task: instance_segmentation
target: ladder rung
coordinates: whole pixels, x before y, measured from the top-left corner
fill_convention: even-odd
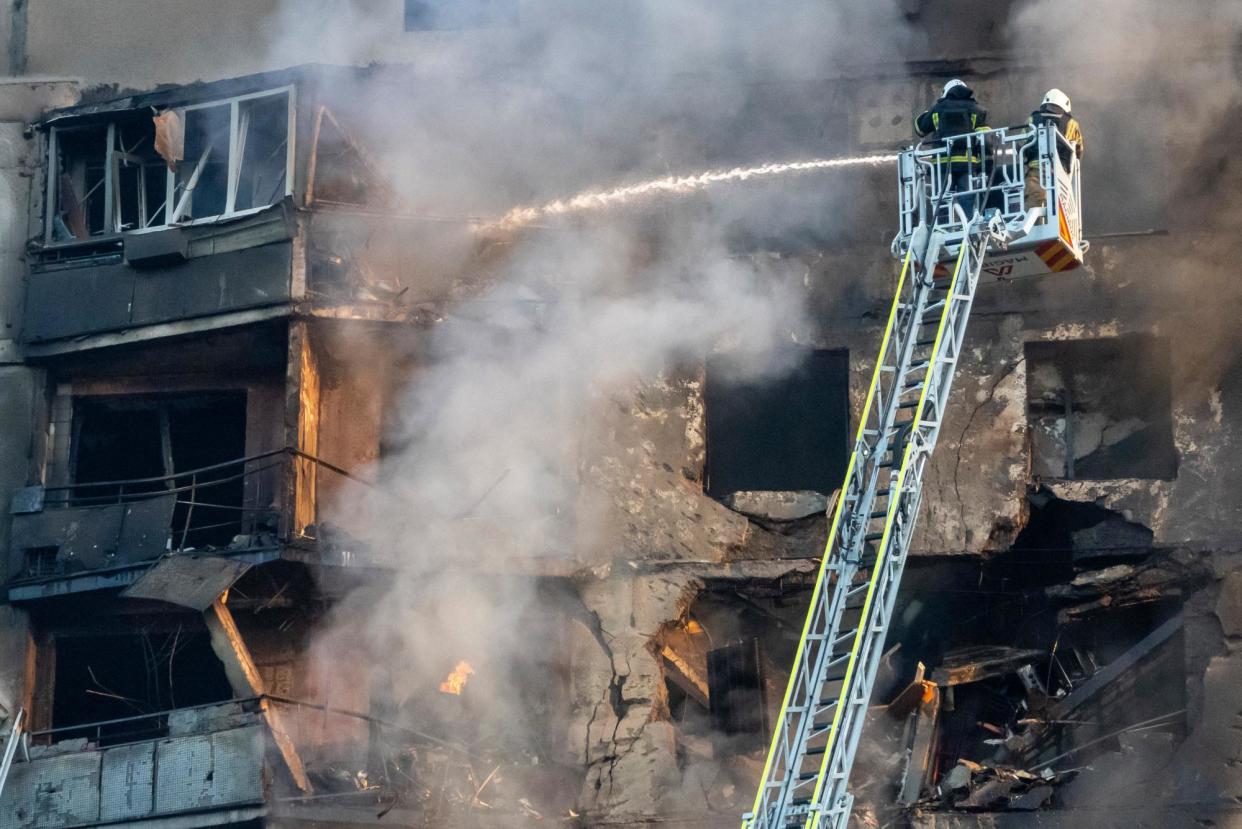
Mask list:
[[[882,539],[883,535],[883,532],[873,532],[875,533],[870,533],[864,536],[864,541],[874,541]]]
[[[887,509],[881,510],[870,513],[869,519],[883,518],[887,517],[888,513]]]

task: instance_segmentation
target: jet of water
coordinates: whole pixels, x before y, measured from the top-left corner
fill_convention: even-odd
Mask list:
[[[885,154],[765,164],[746,168],[738,167],[679,176],[669,176],[607,190],[587,191],[566,199],[559,199],[545,204],[515,207],[498,219],[477,226],[480,232],[489,234],[511,232],[548,217],[604,210],[654,195],[684,195],[720,183],[741,182],[756,178],[819,170],[858,166],[877,166],[894,162],[899,157],[895,154]]]

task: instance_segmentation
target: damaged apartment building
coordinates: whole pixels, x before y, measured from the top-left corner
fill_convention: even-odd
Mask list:
[[[502,40],[540,22],[514,2],[458,3],[476,10],[438,26],[435,2],[375,2],[391,43],[350,67],[242,56],[280,3],[231,3],[237,43],[208,39],[192,50],[137,58],[131,74],[108,73],[116,49],[134,48],[105,10],[10,0],[4,6],[10,77],[0,81],[0,314],[0,537],[5,573],[0,615],[0,828],[733,826],[750,807],[781,701],[896,276],[887,246],[897,218],[892,168],[866,168],[796,185],[847,189],[816,233],[789,238],[751,226],[730,228],[731,262],[792,268],[806,315],[787,336],[786,372],[756,379],[737,369],[749,356],[729,343],[592,393],[551,480],[573,482],[544,521],[504,527],[506,488],[540,484],[478,452],[468,497],[448,511],[452,532],[402,539],[421,516],[390,473],[394,462],[419,465],[401,408],[464,334],[505,355],[538,341],[569,280],[534,278],[508,294],[493,289],[533,249],[557,243],[555,222],[503,234],[478,233],[479,218],[411,212],[395,179],[404,143],[427,135],[383,130],[376,102],[416,92],[402,62],[479,28]],[[947,78],[962,75],[1002,122],[1020,123],[1054,82],[1071,91],[1090,143],[1083,170],[1089,269],[981,288],[939,448],[927,470],[921,519],[853,777],[859,827],[1232,826],[1241,796],[1242,636],[1242,362],[1237,341],[1239,167],[1230,150],[1242,103],[1220,102],[1200,132],[1131,119],[1143,101],[1064,77],[1037,51],[1010,56],[995,38],[1020,3],[902,3],[901,24],[925,35],[911,59],[844,67],[831,77],[744,89],[718,140],[699,140],[691,170],[760,160],[741,127],[767,118],[800,128],[777,152],[782,159],[893,151]],[[1188,77],[1239,72],[1238,43],[1204,31],[1201,50],[1173,67]],[[704,207],[656,207],[633,263],[676,238],[679,211]],[[520,557],[480,555],[503,532],[532,534]],[[409,591],[399,622],[379,633],[393,584]],[[212,15],[185,3],[168,3],[188,32]],[[973,24],[952,30],[944,15],[971,8]],[[621,168],[587,186],[634,179]],[[454,557],[421,549],[446,538]],[[500,402],[490,432],[507,429]],[[81,37],[66,51],[62,24]]]

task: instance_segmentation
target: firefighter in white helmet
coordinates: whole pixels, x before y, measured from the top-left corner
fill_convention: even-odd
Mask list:
[[[1067,172],[1071,170],[1074,159],[1082,157],[1084,148],[1083,136],[1078,121],[1071,115],[1072,107],[1070,98],[1061,90],[1054,88],[1047,92],[1039,108],[1029,118],[1028,123],[1034,126],[1053,125],[1065,139],[1065,143],[1058,142],[1058,157]],[[1039,208],[1045,205],[1045,192],[1040,183],[1039,157],[1033,149],[1028,151],[1025,184],[1026,208]]]

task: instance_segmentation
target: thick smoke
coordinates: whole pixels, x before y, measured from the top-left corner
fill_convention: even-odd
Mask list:
[[[746,355],[741,372],[775,375],[792,368],[788,347],[813,331],[802,306],[804,267],[738,250],[730,238],[742,216],[761,217],[766,236],[815,232],[829,222],[835,175],[813,173],[784,186],[801,194],[782,203],[778,184],[767,184],[750,215],[743,206],[756,190],[733,185],[674,206],[601,215],[517,237],[488,264],[487,287],[470,291],[430,335],[391,410],[390,451],[377,472],[379,494],[334,505],[342,517],[366,516],[368,548],[395,572],[385,589],[360,589],[340,602],[314,648],[324,688],[350,666],[368,666],[350,685],[392,700],[398,715],[423,728],[436,714],[436,685],[459,659],[471,660],[474,703],[508,738],[554,761],[567,747],[549,746],[529,693],[545,694],[549,663],[564,659],[564,631],[539,625],[547,601],[532,582],[512,577],[536,563],[565,570],[650,554],[669,556],[679,551],[618,549],[583,494],[599,485],[585,470],[600,415],[719,348]],[[724,164],[847,155],[849,144],[825,145],[823,134],[806,128],[807,110],[790,112],[776,93],[828,76],[843,62],[869,61],[895,53],[898,15],[886,2],[866,5],[790,0],[758,5],[737,0],[647,0],[623,5],[570,2],[526,3],[518,30],[422,36],[408,66],[374,71],[371,80],[343,79],[336,90],[337,112],[371,150],[406,212],[449,219],[499,215],[512,206],[610,184]],[[273,54],[291,63],[321,41],[325,60],[354,65],[392,57],[391,21],[376,22],[369,3],[331,4],[287,3]],[[477,241],[466,222],[449,222],[395,276],[407,284],[423,273],[464,273],[477,265]],[[532,666],[542,666],[543,680],[524,689]]]
[[[1235,227],[1242,215],[1235,137],[1242,120],[1242,87],[1239,57],[1242,44],[1242,5],[1224,0],[1182,3],[1134,0],[1080,3],[1069,0],[1033,0],[1017,5],[1006,33],[1016,64],[1030,64],[1029,107],[1033,108],[1043,90],[1056,85],[1070,95],[1087,141],[1083,169],[1084,232],[1097,246],[1087,261],[1102,278],[1096,285],[1075,281],[1076,292],[1116,291],[1102,300],[1128,308],[1144,326],[1178,341],[1172,352],[1175,388],[1195,390],[1219,384],[1240,344],[1231,305],[1218,300],[1234,283]],[[1141,275],[1122,270],[1108,247],[1111,235],[1164,230],[1195,236],[1195,245],[1178,244],[1176,264],[1165,272]],[[1064,284],[1052,282],[1043,293],[1050,308],[1063,307],[1069,299]],[[1147,244],[1162,254],[1171,252],[1166,239],[1156,236],[1147,242],[1128,240],[1129,246]]]

